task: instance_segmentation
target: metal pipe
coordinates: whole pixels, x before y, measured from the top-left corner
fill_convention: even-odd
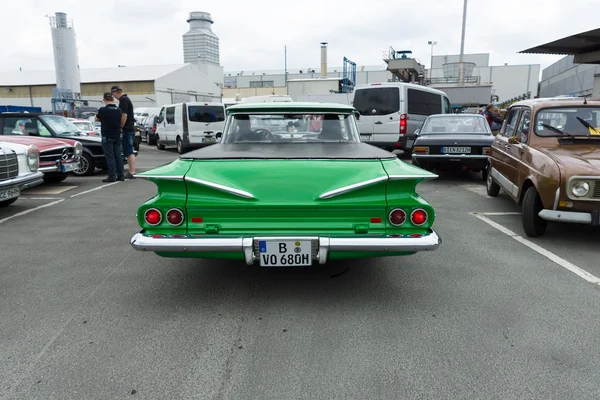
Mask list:
[[[326,78],[327,76],[327,42],[321,42],[321,78]]]

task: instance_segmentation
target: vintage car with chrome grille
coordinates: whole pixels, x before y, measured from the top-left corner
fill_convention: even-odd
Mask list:
[[[600,100],[580,98],[542,98],[516,102],[508,109],[504,123],[493,143],[488,168],[487,191],[490,196],[496,197],[501,189],[522,206],[522,220],[524,230],[528,236],[535,237],[545,234],[549,221],[572,223],[595,226],[600,226]]]
[[[412,158],[413,164],[428,170],[459,169],[466,171],[481,172],[483,179],[486,179],[488,158],[493,140],[493,134],[484,116],[476,114],[436,114],[428,117],[421,128],[415,131],[416,139],[413,148]]]
[[[80,168],[80,160],[82,152],[82,146],[79,142],[67,139],[61,139],[38,137],[10,135],[0,136],[1,141],[29,145],[34,145],[39,151],[39,171],[44,173],[44,182],[49,183],[54,183],[63,181],[68,177],[70,173]]]
[[[96,135],[82,135],[77,127],[64,116],[36,113],[4,113],[0,115],[0,135],[10,135],[37,136],[45,138],[63,139],[78,142],[82,145],[83,149],[80,160],[80,168],[72,171],[73,174],[81,176],[89,176],[95,173],[96,168],[105,170],[108,169],[101,142],[102,138]],[[127,159],[123,156],[124,163],[127,164]],[[138,151],[133,151],[136,156]]]
[[[157,194],[139,207],[137,217],[141,229],[129,242],[137,250],[154,252],[164,257],[235,259],[267,267],[304,267],[337,259],[411,255],[417,252],[437,249],[442,240],[432,228],[435,218],[434,208],[416,192],[416,185],[424,180],[435,179],[437,175],[400,161],[395,154],[361,142],[353,107],[340,104],[308,103],[255,103],[228,107],[224,131],[217,144],[186,153],[173,162],[136,175],[151,181],[157,186]],[[317,116],[323,121],[319,131],[306,130],[301,122]],[[270,118],[279,123],[265,129],[265,120]]]
[[[34,146],[8,142],[0,141],[0,207],[8,206],[17,200],[22,190],[36,186],[43,183],[43,173],[38,171],[39,161],[39,156],[38,149]]]

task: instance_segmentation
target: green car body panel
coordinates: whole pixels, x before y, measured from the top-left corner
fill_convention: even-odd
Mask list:
[[[425,179],[435,179],[436,175],[401,161],[394,156],[383,159],[196,159],[183,157],[173,162],[136,175],[154,182],[158,190],[157,194],[139,207],[137,217],[141,230],[136,239],[132,238],[132,245],[139,250],[153,251],[161,257],[245,260],[251,264],[241,248],[235,251],[219,251],[218,247],[203,251],[160,249],[140,244],[140,237],[155,238],[157,242],[166,238],[184,238],[188,241],[230,238],[280,237],[293,238],[346,238],[350,239],[409,238],[431,235],[435,217],[434,209],[416,192],[416,185]],[[327,259],[340,259],[411,255],[417,251],[388,251],[382,250],[336,251],[333,246],[327,254]],[[273,106],[254,104],[250,106],[233,106],[228,109],[229,115],[239,112],[254,112],[258,109],[273,112],[280,109],[289,110],[290,104]],[[396,208],[402,208],[407,214],[406,222],[398,227],[389,222],[389,213]],[[185,217],[179,226],[171,226],[164,216],[172,208],[180,209]],[[415,209],[425,210],[429,217],[423,226],[412,225],[409,215]],[[158,209],[163,216],[161,222],[154,226],[147,223],[143,215],[150,209]],[[351,114],[354,108],[332,104],[328,110]],[[324,112],[323,104],[302,107],[302,112]],[[423,250],[434,250],[442,239],[438,243]]]

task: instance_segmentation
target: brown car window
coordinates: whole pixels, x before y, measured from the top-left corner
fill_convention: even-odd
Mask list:
[[[513,108],[509,113],[508,117],[506,121],[506,127],[503,136],[509,137],[514,136],[515,131],[518,119],[518,115],[521,110],[520,108]]]
[[[521,142],[527,142],[527,138],[529,137],[530,123],[531,111],[529,110],[525,110],[522,114],[517,131],[517,133],[521,135]]]

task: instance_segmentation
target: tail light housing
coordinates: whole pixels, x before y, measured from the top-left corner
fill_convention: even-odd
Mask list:
[[[418,154],[429,154],[429,147],[419,146],[413,148],[413,153]]]
[[[155,133],[156,133],[156,128],[157,130],[156,125],[157,124],[153,124],[152,127],[152,132]]]
[[[393,209],[389,214],[388,218],[390,223],[394,226],[399,226],[403,225],[406,220],[406,214],[404,210],[400,209]]]
[[[400,120],[399,131],[400,135],[403,135],[407,133],[407,121],[408,117],[407,114],[401,114],[400,116]]]
[[[491,147],[483,147],[482,152],[483,155],[488,155],[488,157],[491,153]]]
[[[425,224],[428,220],[428,215],[426,211],[422,209],[417,209],[413,211],[412,212],[410,218],[411,219],[411,223],[416,226],[421,226]]]
[[[149,208],[144,214],[144,218],[146,222],[147,223],[152,226],[156,226],[162,222],[162,215],[160,211],[158,209],[154,208]]]
[[[169,224],[173,226],[178,226],[182,224],[184,219],[184,216],[182,211],[176,208],[173,208],[168,211],[166,215],[166,219]]]

